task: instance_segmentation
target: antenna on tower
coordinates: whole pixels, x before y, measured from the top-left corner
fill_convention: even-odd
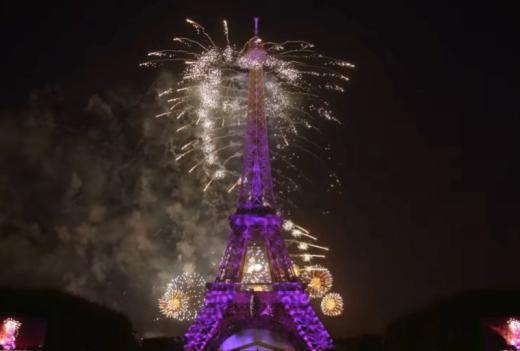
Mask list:
[[[257,36],[258,34],[258,33],[259,17],[254,17],[254,35]]]

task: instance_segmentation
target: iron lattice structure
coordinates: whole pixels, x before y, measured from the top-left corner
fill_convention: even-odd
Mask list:
[[[332,348],[332,339],[310,305],[309,298],[302,283],[296,277],[281,232],[282,217],[275,212],[275,199],[273,191],[269,153],[267,126],[264,104],[264,77],[262,68],[266,55],[260,39],[255,35],[249,42],[245,58],[248,63],[249,79],[247,126],[244,142],[243,168],[236,213],[230,217],[231,234],[215,282],[209,284],[204,303],[195,321],[189,328],[185,336],[186,341],[185,350],[190,351],[215,350],[229,337],[242,330],[255,328],[271,330],[290,342],[295,350],[319,351]]]

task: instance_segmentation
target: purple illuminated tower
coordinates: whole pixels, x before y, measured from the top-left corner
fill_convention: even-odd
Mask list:
[[[261,39],[257,36],[258,20],[255,18],[255,35],[249,42],[247,51],[243,59],[249,69],[247,125],[244,143],[243,170],[236,213],[230,217],[231,235],[215,281],[209,284],[204,303],[197,318],[187,331],[185,350],[190,351],[215,350],[229,351],[234,350],[307,350],[311,351],[326,350],[332,347],[332,339],[311,307],[303,285],[296,277],[281,232],[282,218],[275,212],[275,199],[272,185],[267,126],[264,104],[264,80],[263,67],[266,56]]]

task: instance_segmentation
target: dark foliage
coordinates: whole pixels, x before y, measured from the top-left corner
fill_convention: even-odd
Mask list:
[[[458,351],[462,350],[483,351],[497,351],[507,349],[504,341],[488,327],[488,320],[497,319],[520,315],[520,291],[479,291],[465,294],[437,302],[425,309],[401,318],[389,325],[385,339],[385,351]]]
[[[340,351],[383,351],[383,339],[381,336],[371,335],[364,335],[362,336],[344,339],[339,339],[335,340],[335,350]]]
[[[182,351],[184,342],[182,337],[157,337],[155,338],[146,338],[142,340],[142,351]]]

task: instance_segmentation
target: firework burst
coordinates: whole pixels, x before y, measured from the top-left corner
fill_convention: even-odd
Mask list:
[[[186,313],[186,312],[189,307],[189,300],[187,296],[181,292],[176,290],[166,293],[159,301],[159,306],[161,313],[170,318],[176,319],[180,319],[180,316]]]
[[[492,330],[493,329],[501,335],[507,343],[509,345],[513,346],[516,350],[520,350],[520,320],[516,318],[509,318],[506,322],[499,325],[491,325]]]
[[[321,302],[321,309],[324,315],[329,316],[338,316],[342,314],[343,310],[343,300],[341,296],[337,293],[327,293],[323,298]]]
[[[199,309],[202,305],[205,291],[205,280],[199,275],[195,273],[189,273],[185,272],[171,280],[167,287],[166,291],[163,296],[159,299],[159,308],[162,314],[169,318],[175,319],[181,321],[186,321],[193,320],[196,316]]]
[[[332,287],[333,283],[333,278],[331,274],[327,268],[320,266],[310,266],[306,267],[300,275],[300,279],[307,284],[306,290],[311,298],[320,298],[324,296]]]
[[[150,60],[141,66],[159,66],[178,61],[183,67],[183,74],[177,85],[163,90],[159,94],[169,105],[157,117],[171,116],[177,123],[175,140],[177,144],[176,161],[185,161],[187,172],[203,179],[203,191],[208,190],[211,185],[221,181],[231,193],[240,182],[240,160],[242,156],[242,141],[247,105],[247,69],[259,63],[244,56],[246,45],[239,47],[229,42],[229,28],[227,22],[223,22],[225,45],[219,46],[199,23],[186,19],[198,35],[194,38],[184,37],[174,38],[174,47],[170,50],[153,51],[148,54]],[[345,71],[354,66],[346,61],[330,58],[315,51],[314,45],[304,40],[280,42],[264,42],[263,46],[267,53],[263,66],[265,81],[266,114],[269,122],[273,161],[278,163],[273,176],[280,200],[288,202],[288,193],[299,189],[298,179],[307,179],[294,162],[303,153],[321,158],[315,154],[326,151],[310,141],[303,130],[318,130],[321,119],[339,123],[328,103],[318,92],[324,90],[342,93],[348,78]]]
[[[0,331],[0,345],[2,349],[9,350],[14,350],[16,347],[16,339],[21,323],[18,321],[11,318],[8,318],[3,321]]]

